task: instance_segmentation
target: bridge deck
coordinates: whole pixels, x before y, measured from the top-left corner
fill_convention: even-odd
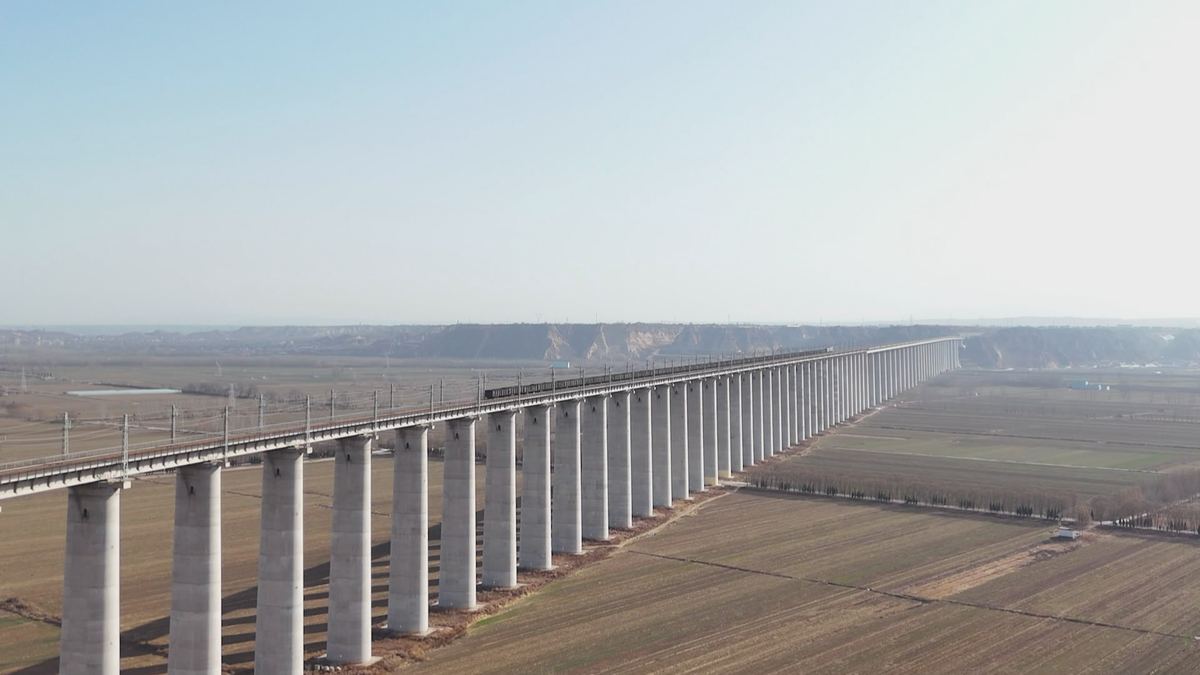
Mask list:
[[[561,401],[688,381],[704,377],[732,375],[766,368],[820,360],[853,354],[870,353],[960,339],[956,337],[944,337],[882,346],[785,354],[623,373],[620,381],[594,383],[595,378],[588,378],[589,384],[530,394],[521,394],[429,407],[385,410],[369,415],[355,413],[305,424],[287,423],[246,432],[194,436],[175,442],[156,442],[121,448],[88,451],[0,465],[0,500],[38,492],[105,480],[124,480],[132,476],[200,463],[226,460],[287,447],[305,447],[314,443],[435,423],[441,421],[536,405],[551,405]]]

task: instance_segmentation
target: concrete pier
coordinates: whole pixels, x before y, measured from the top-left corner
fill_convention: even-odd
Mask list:
[[[651,430],[652,478],[652,502],[655,507],[671,507],[673,498],[674,470],[671,462],[675,452],[672,447],[674,433],[672,427],[674,414],[672,410],[673,396],[673,387],[669,385],[659,385],[654,388],[650,411],[652,421]]]
[[[833,411],[832,406],[832,376],[833,370],[831,360],[825,359],[820,362],[820,430],[823,431],[827,430],[831,425]]]
[[[670,447],[671,493],[674,499],[690,499],[689,482],[689,415],[688,386],[682,382],[672,386],[670,405],[671,419],[670,430],[671,434]]]
[[[521,499],[518,564],[521,569],[545,570],[552,568],[551,553],[551,453],[550,448],[552,409],[549,405],[534,405],[524,408]]]
[[[731,389],[733,378],[726,376],[716,377],[716,397],[715,401],[717,425],[717,465],[719,477],[730,478],[732,469],[731,454],[733,445],[731,427]]]
[[[781,399],[780,411],[781,419],[781,435],[780,446],[783,451],[792,446],[793,426],[792,414],[794,397],[791,365],[780,368],[780,377],[781,385],[780,389]]]
[[[716,485],[719,479],[718,456],[718,442],[719,425],[717,411],[717,378],[706,378],[700,383],[703,394],[702,406],[703,410],[703,485]]]
[[[766,443],[765,434],[767,426],[765,411],[764,393],[766,389],[764,370],[759,370],[752,373],[753,383],[751,387],[753,399],[752,407],[753,415],[751,424],[753,441],[750,465],[752,466],[762,461],[764,457],[764,450]]]
[[[516,502],[516,410],[492,412],[488,417],[484,518],[484,534],[481,585],[485,588],[509,588],[517,586],[517,525]]]
[[[327,660],[334,664],[364,663],[371,659],[371,440],[368,435],[340,439],[334,467],[334,489],[329,590],[329,615],[327,637]]]
[[[627,391],[613,394],[609,397],[608,416],[607,460],[608,468],[608,526],[615,528],[632,528],[631,469],[631,393]]]
[[[734,471],[742,471],[753,464],[753,403],[752,386],[753,378],[750,373],[742,373],[734,377],[738,382],[739,408],[738,412],[739,418],[738,427],[740,435],[740,452],[734,459]]]
[[[476,490],[475,457],[476,417],[449,419],[445,424],[445,444],[442,518],[438,594],[438,607],[450,609],[473,609],[476,605]]]
[[[553,460],[552,549],[556,553],[582,554],[582,526],[580,492],[581,488],[580,465],[580,445],[581,433],[579,400],[561,401],[557,406]]]
[[[287,448],[264,453],[262,468],[262,494],[255,641],[254,672],[260,675],[286,675],[302,672],[304,656],[303,633],[304,586],[303,523],[303,473],[305,450],[301,448]]]
[[[787,406],[784,397],[785,390],[784,373],[784,368],[775,368],[775,397],[774,403],[775,429],[775,439],[774,454],[784,452],[786,439],[787,420],[783,417]]]
[[[176,471],[173,560],[169,630],[168,674],[173,675],[221,675],[221,573],[222,556],[221,521],[221,465],[214,463],[187,465]]]
[[[66,541],[63,582],[62,617],[59,671],[60,675],[118,675],[120,622],[119,609],[120,492],[123,483],[101,482],[68,488]]]
[[[393,471],[393,487],[387,628],[394,632],[420,635],[428,632],[429,583],[428,496],[428,426],[406,427],[397,431]]]
[[[692,380],[687,383],[687,407],[688,417],[687,460],[688,464],[687,485],[690,493],[702,492],[705,488],[704,476],[705,472],[705,454],[704,450],[705,436],[705,400],[711,393],[705,390],[704,382],[700,380]]]
[[[607,464],[608,442],[608,395],[590,397],[584,401],[582,408],[581,431],[581,513],[582,537],[589,540],[604,541],[608,539],[608,481]]]
[[[764,426],[763,460],[775,455],[777,438],[776,423],[778,417],[777,394],[775,373],[773,368],[768,368],[763,370],[764,376],[763,410]]]
[[[629,419],[630,429],[630,482],[631,516],[641,518],[653,516],[654,471],[652,449],[652,416],[654,392],[651,388],[636,389],[631,395]]]
[[[808,363],[797,364],[796,372],[797,394],[796,407],[798,419],[797,426],[797,440],[802,442],[808,439],[810,430],[810,423],[808,413],[808,404],[810,400],[810,395],[808,389]]]
[[[824,365],[824,361],[818,361],[813,363],[813,417],[814,421],[813,432],[814,436],[825,430],[825,392],[827,381]]]

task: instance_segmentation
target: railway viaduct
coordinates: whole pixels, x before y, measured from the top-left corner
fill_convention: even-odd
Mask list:
[[[874,347],[783,354],[491,390],[477,401],[415,410],[389,410],[255,432],[105,452],[80,453],[0,468],[0,500],[56,489],[69,490],[64,571],[60,671],[65,675],[116,675],[119,671],[119,540],[121,492],[136,475],[173,469],[176,478],[168,672],[177,675],[221,673],[221,473],[231,458],[261,454],[263,483],[256,624],[255,672],[262,675],[303,673],[303,469],[306,450],[315,442],[337,440],[328,607],[327,659],[334,664],[366,663],[371,657],[370,467],[373,441],[382,433],[396,433],[387,628],[395,632],[420,634],[429,630],[428,515],[428,429],[437,422],[445,425],[444,489],[437,605],[448,608],[473,608],[478,587],[516,586],[518,568],[549,569],[552,553],[580,554],[585,540],[606,540],[610,527],[623,527],[738,472],[947,370],[958,368],[959,338],[949,337]],[[482,423],[487,447],[481,579],[477,578],[475,444]],[[524,425],[519,539],[516,503],[516,427]]]

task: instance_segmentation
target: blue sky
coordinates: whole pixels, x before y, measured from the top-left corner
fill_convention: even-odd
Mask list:
[[[167,323],[406,323],[472,321],[844,321],[1025,315],[1151,317],[1200,315],[1195,295],[1200,143],[1200,3],[1188,2],[955,2],[237,3],[0,3],[0,247],[6,252],[0,324]]]

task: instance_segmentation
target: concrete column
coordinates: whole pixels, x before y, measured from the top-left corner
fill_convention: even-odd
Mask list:
[[[892,397],[892,385],[893,381],[892,374],[892,352],[889,350],[881,353],[881,370],[883,389],[881,398],[885,401]]]
[[[261,518],[255,639],[255,659],[254,672],[263,675],[288,675],[302,672],[304,656],[303,631],[304,588],[303,523],[303,471],[305,450],[301,448],[287,448],[263,453]]]
[[[673,387],[669,385],[660,385],[654,388],[650,411],[651,415],[652,495],[653,506],[670,508],[672,504],[672,494],[674,471],[672,460],[675,452],[671,445],[674,435],[672,427],[673,419],[672,403],[673,395]]]
[[[863,355],[860,353],[854,355],[853,360],[853,415],[861,414],[865,408],[864,399],[864,390]]]
[[[731,387],[732,379],[728,376],[715,377],[715,403],[716,431],[717,473],[718,477],[730,478],[731,474],[731,408]]]
[[[742,470],[754,465],[754,419],[755,421],[754,383],[755,379],[752,372],[742,372],[739,377],[741,384],[741,466]]]
[[[485,482],[484,531],[481,585],[486,588],[509,588],[517,586],[517,524],[516,501],[516,410],[492,412],[487,419],[487,448]]]
[[[476,418],[468,417],[448,420],[445,425],[445,437],[442,522],[441,530],[438,602],[439,607],[450,609],[473,609],[476,605],[476,491],[475,458]]]
[[[743,374],[728,377],[728,394],[730,402],[729,410],[730,460],[730,470],[734,473],[741,473],[744,468],[744,443],[743,418],[743,383],[745,378]]]
[[[329,590],[329,614],[327,638],[327,659],[334,664],[364,663],[371,659],[371,440],[368,435],[340,439],[334,467],[334,493]]]
[[[860,354],[854,354],[849,358],[850,364],[850,402],[851,406],[848,414],[848,418],[852,418],[861,412],[861,365],[859,359]]]
[[[810,409],[811,393],[809,389],[811,377],[810,368],[812,362],[805,362],[798,365],[797,373],[799,386],[798,405],[800,420],[800,427],[799,432],[801,441],[807,440],[812,435],[812,427]]]
[[[700,382],[700,388],[703,392],[702,408],[703,412],[703,485],[716,485],[719,478],[718,457],[718,442],[719,424],[717,418],[717,378],[706,378]]]
[[[878,398],[877,403],[881,405],[889,398],[888,391],[888,369],[887,371],[888,356],[888,352],[880,352],[877,356],[877,368],[879,387]]]
[[[791,370],[791,390],[790,409],[792,424],[792,432],[791,439],[793,444],[799,444],[803,439],[802,431],[803,426],[800,414],[802,397],[801,378],[800,368],[799,364],[794,364],[790,366]]]
[[[880,354],[876,352],[866,355],[866,373],[869,377],[871,390],[870,397],[868,404],[871,408],[880,405]]]
[[[839,415],[838,422],[839,424],[847,420],[851,414],[850,407],[851,382],[850,365],[850,358],[844,355],[840,360],[839,385]]]
[[[856,385],[854,355],[849,355],[844,358],[844,386],[843,391],[844,395],[843,420],[847,420],[855,414]]]
[[[775,373],[773,368],[768,368],[763,370],[764,378],[764,404],[763,408],[764,426],[763,458],[769,458],[775,454],[777,408],[775,403],[776,399]]]
[[[653,516],[654,469],[652,458],[652,403],[655,392],[650,388],[642,388],[634,391],[630,397],[629,422],[630,428],[630,508],[632,517],[644,518]]]
[[[888,378],[887,376],[888,352],[884,351],[877,354],[878,362],[879,390],[879,395],[878,402],[881,404],[889,398],[888,393]]]
[[[808,416],[808,402],[810,398],[807,390],[808,376],[808,362],[797,364],[796,373],[797,394],[796,405],[798,423],[797,428],[797,440],[802,442],[808,439],[810,431],[810,424]]]
[[[632,528],[631,479],[631,393],[626,391],[611,395],[609,399],[607,448],[608,490],[608,526],[618,528]]]
[[[753,402],[753,415],[752,426],[753,438],[752,459],[751,466],[763,461],[766,444],[765,434],[768,427],[766,409],[764,395],[767,390],[764,369],[752,372],[754,382],[752,386]]]
[[[893,357],[894,363],[893,368],[895,376],[895,391],[896,395],[902,394],[906,387],[904,364],[904,349],[896,349]]]
[[[788,365],[780,368],[781,382],[781,439],[780,446],[784,451],[793,445],[793,404],[794,398],[792,374],[792,366]]]
[[[881,405],[887,398],[886,360],[886,352],[881,352],[876,354],[876,366],[877,388],[876,405]]]
[[[554,448],[552,518],[552,546],[555,553],[582,554],[582,536],[580,458],[581,425],[579,400],[561,401],[557,406]]]
[[[837,377],[839,360],[838,357],[830,357],[827,364],[827,378],[826,382],[827,394],[826,426],[827,430],[831,428],[836,424],[837,414]]]
[[[187,465],[176,470],[173,558],[169,631],[168,674],[173,675],[221,675],[221,574],[222,550],[221,527],[221,465],[214,463]]]
[[[863,409],[862,396],[862,386],[863,382],[862,371],[861,354],[854,354],[851,358],[851,399],[852,407],[850,413],[851,418],[861,413]]]
[[[524,442],[522,456],[522,476],[519,539],[519,567],[523,569],[545,570],[552,568],[551,547],[551,456],[550,452],[551,422],[551,406],[542,404],[524,408]]]
[[[904,388],[906,391],[912,388],[914,383],[913,372],[913,364],[912,351],[911,347],[907,347],[903,351],[904,381]]]
[[[909,347],[909,357],[910,389],[915,387],[919,384],[918,375],[917,355],[915,347]]]
[[[704,391],[703,381],[699,380],[687,381],[688,432],[687,441],[687,484],[689,493],[704,492],[704,485],[705,459],[704,455],[705,417],[704,405],[707,392]]]
[[[848,395],[849,397],[849,375],[848,358],[843,355],[838,360],[839,367],[837,381],[838,385],[837,412],[836,424],[840,424],[845,421],[849,414]]]
[[[833,389],[834,357],[829,357],[821,361],[821,430],[823,431],[827,430],[832,426],[833,414]]]
[[[671,437],[670,446],[671,494],[676,499],[690,500],[689,481],[689,455],[688,451],[689,433],[689,395],[687,383],[677,383],[672,386],[670,407],[671,413]]]
[[[771,427],[768,437],[770,444],[767,449],[767,456],[773,456],[781,450],[782,438],[782,418],[781,383],[780,370],[772,367],[769,371],[770,399],[770,406],[769,411],[771,423]]]
[[[63,581],[62,614],[59,673],[63,675],[118,675],[120,621],[119,608],[120,483],[101,482],[76,486],[68,489],[66,540]]]
[[[787,368],[786,366],[775,371],[779,378],[774,385],[779,388],[779,417],[778,421],[779,435],[775,437],[775,446],[781,452],[792,447],[792,443],[790,434],[792,427],[791,418],[788,418],[788,408],[792,406],[787,390],[789,386],[787,378]]]
[[[428,632],[428,602],[429,598],[428,569],[429,552],[428,529],[428,426],[404,427],[396,431],[396,448],[394,452],[388,609],[387,628],[393,632],[422,635]]]
[[[786,414],[786,373],[784,368],[780,367],[775,369],[775,391],[776,397],[774,402],[775,408],[775,449],[777,453],[786,449],[786,429],[787,425]]]
[[[607,417],[608,395],[591,396],[584,401],[582,408],[581,485],[582,537],[589,540],[604,541],[608,539],[608,479],[607,468],[608,424]]]
[[[896,397],[902,390],[899,362],[900,358],[900,354],[898,349],[894,349],[889,352],[889,364],[890,398]]]

